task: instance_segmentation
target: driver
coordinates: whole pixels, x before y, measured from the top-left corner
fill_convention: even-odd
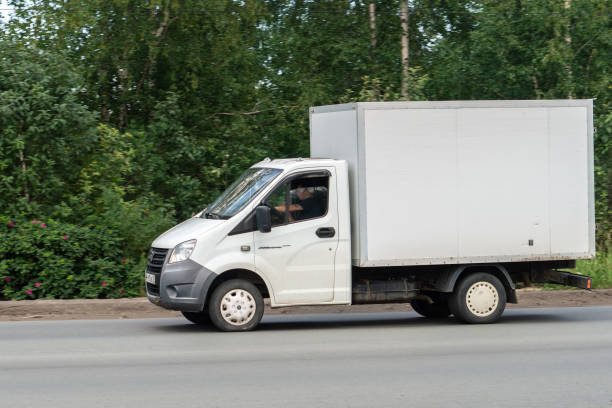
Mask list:
[[[293,211],[290,210],[292,215],[295,220],[301,220],[318,217],[318,216],[322,215],[322,209],[321,202],[314,197],[310,189],[299,184],[295,191],[298,199],[298,202],[295,204],[300,208]]]
[[[313,195],[309,187],[305,187],[301,184],[298,184],[294,191],[297,198],[297,203],[292,203],[289,207],[289,221],[298,221],[318,217],[323,214],[323,207],[321,202],[313,196]],[[283,205],[274,207],[279,213],[284,213],[286,208],[284,204]]]

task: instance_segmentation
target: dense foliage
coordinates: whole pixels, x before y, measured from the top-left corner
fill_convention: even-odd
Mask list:
[[[360,1],[338,0],[209,0],[92,0],[8,0],[13,10],[0,26],[0,215],[2,219],[0,246],[0,279],[9,278],[2,291],[4,298],[98,296],[138,293],[144,255],[152,239],[166,228],[200,210],[248,166],[265,157],[308,156],[308,106],[359,100],[398,100],[595,98],[596,205],[598,249],[605,252],[612,246],[612,40],[612,0],[535,0],[531,1],[411,0]],[[403,4],[408,6],[407,33],[402,30],[400,15]],[[407,59],[401,58],[402,34],[406,34]],[[52,287],[49,275],[62,278]],[[31,220],[45,220],[45,229]]]
[[[126,257],[123,243],[125,239],[115,230],[103,226],[86,227],[49,220],[8,219],[0,216],[0,275],[3,281],[2,295],[7,298],[16,299],[28,299],[44,297],[64,298],[83,297],[119,297],[123,295],[137,295],[142,273],[136,272],[134,259]]]

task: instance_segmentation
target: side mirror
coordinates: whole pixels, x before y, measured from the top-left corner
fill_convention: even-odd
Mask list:
[[[263,233],[267,233],[271,231],[271,210],[269,206],[261,205],[256,208],[256,223],[258,231]]]

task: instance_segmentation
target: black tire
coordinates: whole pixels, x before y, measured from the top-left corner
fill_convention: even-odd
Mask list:
[[[210,325],[211,321],[207,310],[205,310],[201,312],[181,312],[186,319],[195,324],[202,325]]]
[[[466,323],[475,324],[484,324],[496,322],[501,316],[505,308],[506,302],[506,294],[504,286],[498,278],[491,274],[487,273],[474,273],[463,278],[456,284],[455,289],[449,299],[449,306],[452,313],[460,320]]]
[[[222,331],[248,331],[254,329],[259,323],[263,315],[264,309],[264,305],[263,298],[259,290],[251,283],[247,281],[239,279],[234,279],[222,283],[214,290],[209,300],[208,307],[209,316],[213,325]],[[222,307],[227,312],[222,314]]]
[[[410,302],[411,307],[419,314],[424,317],[429,318],[445,318],[449,316],[451,312],[446,301],[442,300],[438,301],[434,301],[434,303],[429,303],[424,300],[415,299]]]

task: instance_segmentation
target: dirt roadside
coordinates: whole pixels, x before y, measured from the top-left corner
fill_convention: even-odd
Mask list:
[[[83,319],[118,319],[176,317],[181,316],[179,312],[169,311],[153,305],[145,298],[126,299],[57,300],[0,301],[0,321],[72,320]],[[549,291],[533,289],[523,289],[518,291],[519,305],[509,304],[507,308],[552,307],[571,307],[612,305],[612,289],[605,289],[589,291],[575,290],[567,290]],[[405,304],[360,305],[348,306],[305,306],[271,309],[267,303],[265,313],[272,314],[338,313],[396,312],[411,311],[410,306]]]

